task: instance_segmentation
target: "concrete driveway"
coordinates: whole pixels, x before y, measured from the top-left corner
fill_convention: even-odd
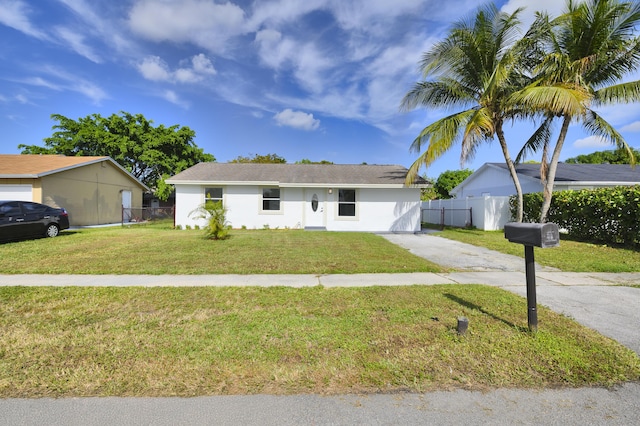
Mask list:
[[[640,354],[640,289],[624,286],[628,284],[640,284],[640,273],[613,274],[593,273],[571,273],[561,272],[556,269],[536,265],[537,302],[569,317],[617,341]],[[504,254],[483,248],[450,240],[430,234],[384,234],[386,239],[408,250],[412,253],[444,266],[472,271],[483,271],[489,275],[480,281],[477,273],[469,272],[452,273],[447,276],[457,283],[483,283],[503,288],[526,298],[526,279],[523,273],[525,268],[524,258]],[[508,272],[520,272],[519,283],[516,279],[517,275],[506,276]],[[492,280],[487,278],[492,274]]]

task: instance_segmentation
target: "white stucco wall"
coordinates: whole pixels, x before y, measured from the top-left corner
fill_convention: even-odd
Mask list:
[[[508,171],[503,169],[492,167],[487,167],[468,178],[468,180],[460,184],[454,196],[458,199],[462,199],[468,197],[496,196],[509,196],[515,194],[515,187]],[[542,186],[539,180],[525,176],[520,176],[520,184],[524,193],[542,192]]]
[[[321,192],[327,200],[319,206],[323,209],[325,228],[331,231],[400,232],[416,232],[420,230],[420,188],[356,188],[356,217],[338,217],[338,192],[335,188],[330,195],[327,188],[315,188],[313,192]],[[279,228],[305,228],[305,188],[286,187],[280,188],[281,206],[280,212],[261,212],[262,198],[262,186],[225,186],[223,190],[223,203],[228,210],[227,219],[233,228],[261,229],[267,226],[272,229]],[[204,203],[204,186],[176,184],[176,224],[182,227],[198,225],[202,227],[206,225],[205,219],[197,220],[190,213]]]

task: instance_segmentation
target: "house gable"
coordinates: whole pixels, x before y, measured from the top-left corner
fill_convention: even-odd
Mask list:
[[[626,186],[640,184],[640,168],[627,165],[597,164],[575,164],[559,163],[554,184],[554,190],[579,189],[620,186]],[[486,163],[451,191],[457,198],[476,197],[487,195],[496,196],[515,195],[515,190],[506,163]],[[523,193],[542,192],[542,185],[540,181],[540,164],[518,164],[516,170],[519,178]]]

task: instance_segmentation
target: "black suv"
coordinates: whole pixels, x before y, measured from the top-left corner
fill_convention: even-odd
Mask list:
[[[0,200],[0,242],[10,241],[33,237],[54,237],[58,235],[60,231],[69,228],[69,221],[68,214],[64,208],[55,208],[45,205],[33,202],[21,201],[8,201]]]

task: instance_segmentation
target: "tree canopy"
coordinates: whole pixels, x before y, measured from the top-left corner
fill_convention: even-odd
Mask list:
[[[135,115],[125,112],[107,117],[95,114],[74,120],[59,114],[54,114],[50,117],[59,123],[53,126],[54,131],[52,136],[44,139],[45,146],[18,144],[22,154],[60,154],[70,156],[109,156],[147,186],[153,189],[159,198],[166,199],[170,193],[170,187],[164,183],[164,179],[200,162],[215,161],[214,156],[203,152],[193,141],[196,132],[185,126],[174,125],[169,127],[161,126],[153,127],[153,121],[147,119],[141,114]]]
[[[463,169],[461,170],[448,170],[440,174],[436,181],[434,185],[434,189],[438,195],[438,199],[447,199],[452,198],[449,192],[473,173],[473,171],[469,169]]]
[[[565,163],[574,164],[632,164],[632,158],[627,150],[622,149],[598,151],[589,154],[579,155],[565,160]],[[635,158],[640,158],[640,151],[633,149],[630,150]]]
[[[273,164],[283,164],[287,163],[285,158],[281,157],[274,153],[275,154],[268,154],[264,155],[254,154],[253,157],[249,156],[239,156],[229,162],[231,163],[250,163]]]

